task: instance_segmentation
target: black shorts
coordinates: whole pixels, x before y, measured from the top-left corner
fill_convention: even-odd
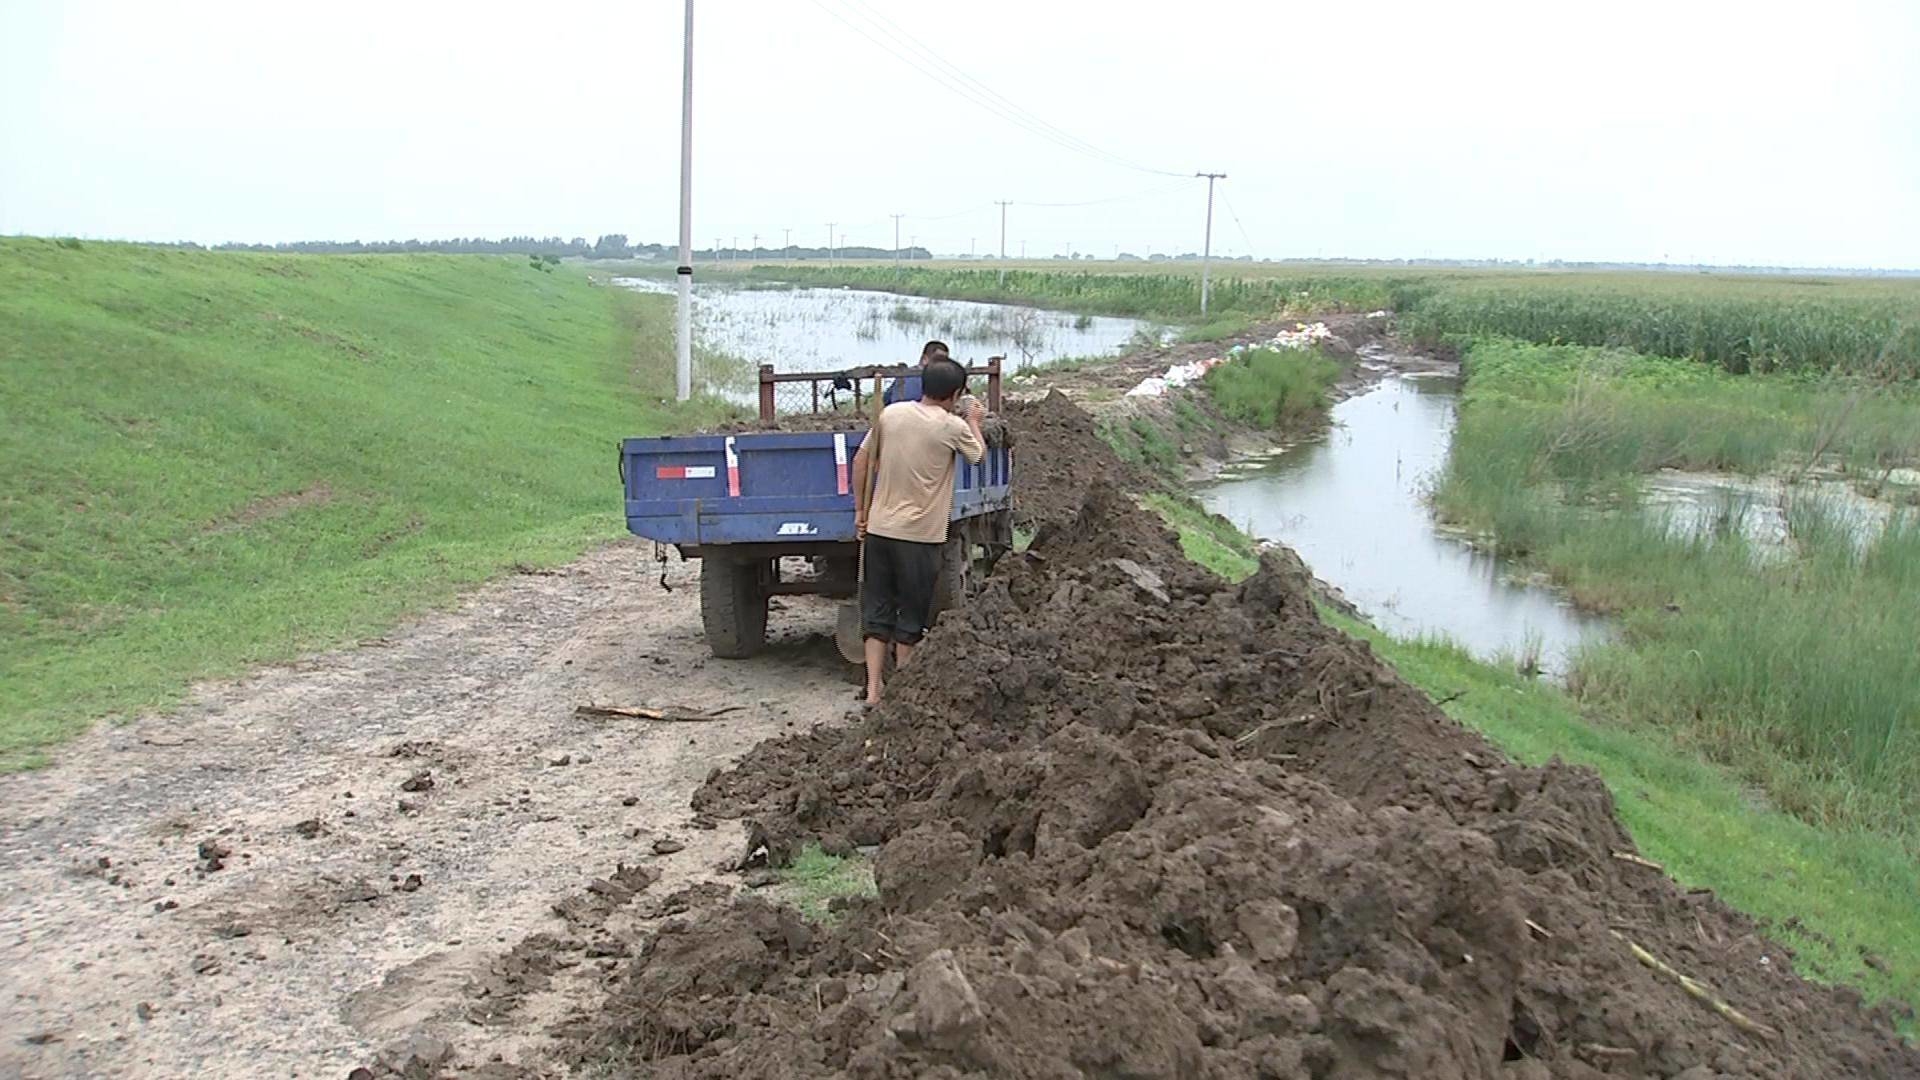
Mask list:
[[[925,634],[930,617],[944,544],[907,541],[869,534],[865,539],[862,611],[865,637],[911,645],[918,643]]]

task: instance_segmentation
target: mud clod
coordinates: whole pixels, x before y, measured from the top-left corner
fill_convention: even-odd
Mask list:
[[[651,847],[653,854],[662,856],[676,853],[684,850],[686,846],[684,842],[673,838],[662,838],[654,841]]]
[[[310,818],[299,822],[291,827],[291,831],[302,838],[309,839],[317,838],[324,830],[324,826],[319,818]]]
[[[433,787],[435,782],[430,771],[426,770],[419,770],[412,774],[400,784],[400,791],[411,793],[418,793],[428,791]]]

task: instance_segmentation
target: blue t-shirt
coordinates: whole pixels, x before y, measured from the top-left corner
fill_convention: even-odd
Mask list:
[[[888,405],[905,401],[917,401],[922,395],[922,378],[918,375],[908,375],[897,378],[888,386],[883,395],[883,403]]]

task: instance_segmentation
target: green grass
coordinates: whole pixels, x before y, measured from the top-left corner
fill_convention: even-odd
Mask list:
[[[1858,828],[1823,828],[1761,802],[1728,771],[1703,761],[1664,729],[1648,724],[1597,723],[1583,716],[1578,703],[1551,685],[1519,676],[1507,667],[1481,662],[1453,644],[1396,640],[1370,626],[1323,608],[1322,617],[1340,630],[1367,641],[1381,658],[1433,699],[1449,699],[1443,710],[1520,762],[1539,765],[1555,757],[1594,769],[1603,778],[1638,849],[1686,886],[1713,889],[1725,903],[1767,922],[1771,935],[1795,948],[1795,968],[1805,976],[1859,987],[1870,998],[1920,1006],[1920,870],[1899,842]],[[1190,500],[1154,495],[1142,500],[1178,531],[1188,556],[1231,581],[1242,580],[1257,568],[1253,542],[1223,518],[1208,514]],[[1865,962],[1869,953],[1881,963],[1879,969]]]
[[[1578,656],[1571,683],[1589,707],[1613,718],[1655,724],[1759,786],[1774,803],[1819,824],[1878,829],[1920,850],[1920,590],[1920,522],[1910,512],[1862,547],[1817,498],[1802,494],[1788,505],[1789,547],[1763,553],[1745,538],[1738,523],[1751,509],[1730,498],[1707,529],[1684,536],[1639,505],[1644,472],[1665,465],[1762,471],[1805,464],[1821,449],[1862,478],[1920,459],[1920,398],[1910,391],[1824,379],[1726,375],[1708,367],[1592,349],[1484,341],[1473,345],[1452,454],[1434,496],[1445,517],[1492,536],[1501,549],[1548,571],[1585,604],[1621,614],[1623,634]]]
[[[831,923],[837,915],[828,909],[834,899],[845,897],[871,897],[877,895],[871,861],[861,856],[839,857],[826,854],[816,845],[807,845],[789,865],[781,869],[780,896],[813,922]]]
[[[1202,383],[1222,413],[1234,421],[1257,429],[1275,429],[1316,418],[1326,410],[1328,391],[1340,375],[1340,366],[1313,349],[1255,348],[1230,357],[1229,362],[1210,369]]]
[[[1211,342],[1232,338],[1248,332],[1257,320],[1254,314],[1246,312],[1229,312],[1224,314],[1214,315],[1201,322],[1188,326],[1180,335],[1180,341],[1187,343]]]
[[[1196,501],[1188,497],[1154,493],[1141,497],[1142,503],[1155,512],[1178,533],[1183,551],[1189,559],[1229,581],[1239,581],[1251,575],[1258,567],[1257,546],[1253,540],[1223,517],[1208,512]]]
[[[623,435],[665,431],[718,418],[719,405],[671,406],[670,315],[665,300],[590,285],[584,275],[537,271],[524,257],[255,255],[20,239],[0,241],[0,461],[0,763],[18,767],[99,717],[174,704],[194,679],[227,675],[369,634],[518,563],[554,564],[621,530],[614,444]]]

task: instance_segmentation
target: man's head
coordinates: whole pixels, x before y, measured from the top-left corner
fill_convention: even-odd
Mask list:
[[[967,377],[965,370],[961,365],[947,357],[942,356],[929,360],[925,365],[922,378],[922,401],[943,406],[950,405],[957,395],[964,391]]]
[[[920,360],[920,364],[923,368],[936,359],[950,358],[950,351],[946,343],[936,340],[930,340],[924,344]]]

